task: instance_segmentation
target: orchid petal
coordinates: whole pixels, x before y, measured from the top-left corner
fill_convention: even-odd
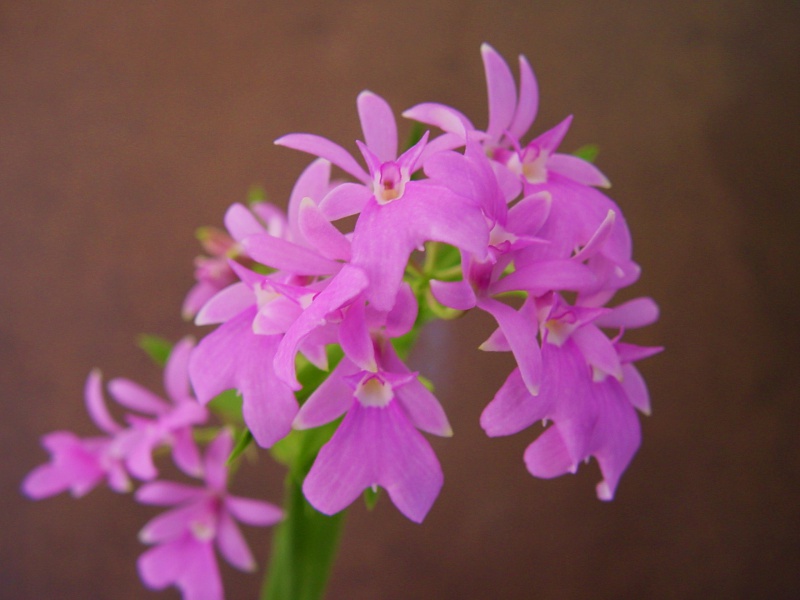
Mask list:
[[[549,416],[552,408],[551,403],[540,396],[532,396],[525,385],[518,368],[511,373],[493,399],[486,407],[480,416],[480,424],[488,436],[493,437],[509,435],[519,432],[536,422]]]
[[[108,384],[108,390],[116,402],[130,409],[147,414],[158,415],[165,413],[169,410],[169,405],[162,399],[158,396],[137,383],[125,378],[114,378]]]
[[[491,139],[499,140],[510,125],[514,117],[517,101],[517,94],[513,76],[508,66],[501,56],[489,45],[484,43],[481,47],[488,92],[489,116],[489,123],[486,131]]]
[[[90,373],[85,384],[84,391],[84,396],[87,410],[94,423],[102,430],[107,433],[113,434],[123,429],[111,416],[106,405],[102,389],[102,377],[99,369],[94,369]]]
[[[189,357],[194,346],[194,342],[191,338],[187,337],[179,341],[173,348],[166,363],[164,373],[164,386],[169,397],[174,401],[185,399],[190,397],[190,391],[188,375],[188,367]]]
[[[222,323],[232,318],[247,308],[255,304],[255,296],[250,286],[240,281],[224,288],[216,294],[200,309],[195,318],[195,325],[208,325]]]
[[[489,298],[485,298],[478,301],[478,306],[492,315],[496,320],[510,346],[519,367],[522,378],[529,392],[534,395],[538,395],[542,377],[542,364],[541,349],[536,341],[538,324],[526,315],[498,301]]]
[[[365,142],[382,162],[393,160],[397,157],[397,127],[393,112],[387,102],[379,96],[369,91],[363,91],[357,96],[357,107]]]
[[[529,445],[524,454],[524,461],[529,472],[534,476],[547,479],[556,477],[569,472],[575,472],[577,466],[571,457],[557,427],[551,426],[542,433],[533,443]]]
[[[534,74],[525,56],[519,55],[520,82],[519,97],[513,121],[508,128],[509,133],[514,137],[518,139],[522,138],[528,130],[535,119],[538,109],[539,98],[538,95],[538,85]]]
[[[199,450],[195,441],[190,427],[185,427],[173,432],[174,439],[172,451],[173,460],[182,471],[187,474],[194,477],[201,477],[203,472],[202,462]]]
[[[335,221],[339,219],[359,213],[363,210],[368,201],[374,196],[370,189],[361,184],[349,183],[342,183],[331,190],[322,200],[319,205],[319,209],[323,216],[330,221]]]
[[[616,328],[620,327],[629,328],[637,328],[649,325],[657,321],[659,317],[659,309],[657,304],[649,297],[640,297],[624,303],[613,308],[611,312],[600,317],[595,321],[596,325],[603,327]]]
[[[229,564],[242,571],[251,572],[255,570],[257,566],[250,550],[239,528],[231,517],[223,510],[219,516],[219,520],[216,541],[220,552]]]
[[[228,208],[224,217],[224,221],[226,228],[234,239],[240,242],[245,238],[253,235],[265,233],[265,228],[256,218],[254,214],[243,205],[239,203],[234,203]]]
[[[387,344],[384,353],[383,359],[388,370],[397,373],[414,375],[413,379],[397,387],[394,391],[414,426],[421,430],[438,436],[449,437],[453,436],[453,430],[439,401],[420,381],[416,373],[412,373],[397,355],[391,344]]]
[[[361,371],[358,367],[345,357],[302,405],[292,425],[297,429],[308,429],[320,426],[330,422],[342,416],[352,405],[354,401],[354,391],[352,386],[348,385],[346,378]]]
[[[518,269],[492,284],[490,291],[494,294],[518,290],[528,291],[535,296],[539,296],[551,291],[559,291],[563,290],[578,291],[595,283],[595,278],[591,270],[585,265],[569,260],[541,260]]]
[[[300,207],[303,200],[310,197],[314,202],[319,202],[330,191],[330,176],[331,166],[330,162],[324,159],[317,159],[308,165],[298,178],[291,193],[287,210],[289,227],[292,234],[292,240],[307,246],[306,240],[298,228]]]
[[[206,403],[225,390],[235,388],[242,394],[244,419],[256,440],[262,447],[269,447],[288,433],[298,405],[291,390],[278,379],[273,371],[272,361],[279,341],[279,336],[256,335],[252,330],[252,323],[256,315],[256,308],[252,307],[222,325],[202,340],[195,349],[190,360],[189,371],[191,380],[198,399],[202,403]]]
[[[158,515],[149,521],[140,531],[138,536],[140,541],[147,544],[166,542],[176,539],[183,533],[189,530],[193,521],[205,512],[206,508],[205,503],[194,503],[183,505]]]
[[[457,138],[461,140],[461,146],[466,139],[468,131],[474,130],[474,127],[467,117],[459,111],[450,107],[436,103],[421,103],[403,112],[401,116],[426,124],[435,126],[447,133],[454,134]]]
[[[335,143],[325,138],[312,134],[296,133],[286,135],[276,140],[275,144],[312,154],[328,160],[363,183],[368,183],[370,179],[368,175],[347,150]]]
[[[572,257],[574,261],[582,261],[591,257],[601,250],[604,244],[611,234],[616,218],[616,212],[610,209],[605,218],[592,236],[579,252]]]
[[[265,526],[272,525],[280,521],[283,517],[283,511],[279,508],[267,502],[253,499],[234,496],[228,496],[225,500],[225,505],[229,513],[243,523],[254,526]]]
[[[646,415],[650,415],[651,411],[650,398],[648,389],[644,379],[636,368],[630,364],[623,364],[622,369],[623,377],[621,383],[626,395],[632,406],[639,410]]]
[[[164,481],[157,481],[142,485],[135,493],[135,497],[136,501],[143,504],[161,506],[169,506],[183,504],[191,500],[201,498],[205,492],[199,488],[180,483]]]
[[[571,124],[573,117],[570,115],[557,125],[551,129],[543,133],[530,144],[552,155],[561,143]]]
[[[350,304],[340,325],[339,330],[340,344],[346,356],[362,369],[374,372],[377,371],[377,365],[374,346],[367,325],[365,314],[365,302],[357,301]]]
[[[350,242],[339,230],[334,227],[311,198],[305,198],[300,205],[298,213],[298,223],[299,229],[310,246],[314,248],[326,259],[335,260],[349,261],[351,256]]]
[[[544,224],[549,216],[552,204],[552,196],[547,192],[540,192],[529,195],[525,197],[509,209],[508,214],[508,222],[507,229],[519,235],[527,235],[531,236],[536,234]]]
[[[622,376],[621,364],[615,348],[611,341],[595,325],[587,325],[578,328],[573,332],[571,337],[580,349],[588,363],[599,370],[612,376],[619,380]]]
[[[289,329],[281,340],[276,352],[274,362],[276,375],[291,388],[295,390],[300,389],[300,385],[296,378],[294,361],[299,346],[303,339],[315,329],[325,324],[327,315],[343,307],[361,293],[367,286],[369,282],[364,272],[359,268],[352,265],[345,265],[339,273],[331,279],[327,287],[315,297],[312,302]]]
[[[430,289],[435,299],[440,303],[445,306],[459,310],[468,310],[476,306],[477,298],[472,287],[467,281],[463,280],[448,282],[436,280],[430,280]]]
[[[596,186],[604,188],[608,188],[612,185],[607,178],[596,166],[589,162],[576,156],[567,154],[555,153],[548,158],[546,164],[547,169],[558,173],[581,184],[589,186]]]
[[[397,508],[412,521],[421,522],[431,507],[443,483],[441,468],[429,444],[407,419],[398,405],[393,402],[385,407],[364,407],[356,402],[330,441],[322,448],[303,485],[304,494],[310,503],[321,512],[331,515],[345,508],[368,487],[379,485],[385,488]]]
[[[320,275],[333,274],[339,270],[341,264],[323,257],[313,250],[288,241],[264,234],[249,237],[243,240],[242,244],[249,255],[257,261],[272,268],[289,272],[296,275]]]

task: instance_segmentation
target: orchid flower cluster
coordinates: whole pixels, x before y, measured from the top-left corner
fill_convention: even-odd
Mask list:
[[[129,414],[126,428],[114,421],[105,404],[98,372],[90,374],[85,393],[89,414],[105,435],[85,440],[61,431],[43,438],[52,462],[33,470],[24,483],[25,493],[36,499],[68,490],[78,497],[105,480],[114,491],[129,491],[132,478],[146,482],[134,495],[139,502],[176,507],[147,524],[139,537],[153,547],[139,559],[140,576],[150,588],[178,585],[186,598],[223,597],[213,546],[234,566],[249,571],[256,564],[235,522],[266,526],[281,520],[281,510],[265,502],[228,495],[228,470],[251,440],[288,465],[304,501],[324,515],[337,515],[362,495],[373,502],[380,487],[407,519],[423,522],[445,481],[439,461],[425,435],[451,436],[451,426],[427,379],[407,367],[404,360],[424,324],[434,318],[454,319],[475,307],[491,315],[497,326],[480,349],[512,353],[516,365],[479,419],[488,436],[512,435],[541,422],[545,427],[523,454],[529,473],[545,479],[576,471],[580,463],[595,457],[603,474],[596,493],[601,500],[612,500],[621,476],[641,443],[637,411],[650,413],[649,394],[635,363],[661,350],[622,342],[625,330],[657,321],[658,306],[648,297],[608,306],[617,291],[636,282],[641,270],[632,258],[630,233],[619,207],[599,189],[610,186],[606,178],[586,157],[558,152],[572,117],[525,142],[538,109],[538,86],[529,62],[520,56],[518,86],[508,64],[486,44],[481,48],[488,89],[489,119],[482,131],[457,109],[434,103],[418,104],[402,114],[417,123],[411,144],[401,152],[395,115],[384,98],[365,90],[356,99],[363,134],[356,157],[334,141],[304,132],[280,137],[275,144],[316,156],[299,177],[290,196],[286,213],[264,201],[232,205],[224,216],[225,231],[205,227],[199,235],[208,256],[196,259],[196,284],[184,301],[183,314],[199,325],[218,326],[195,346],[188,338],[175,346],[164,369],[168,403],[129,380],[113,379],[107,388],[119,405],[142,414]],[[180,471],[204,481],[202,489],[156,479],[153,451],[168,446]],[[208,437],[210,415],[233,391],[241,420],[227,417],[202,458],[196,440]],[[346,181],[333,177],[332,166],[347,175]],[[233,449],[232,427],[240,431]]]

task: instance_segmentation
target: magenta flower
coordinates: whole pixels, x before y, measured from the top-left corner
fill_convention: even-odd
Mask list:
[[[174,584],[181,590],[184,600],[216,600],[224,597],[219,569],[214,551],[214,544],[229,564],[243,571],[254,571],[257,565],[235,520],[254,526],[273,525],[282,518],[281,510],[269,503],[230,495],[227,490],[227,470],[226,461],[232,449],[232,437],[226,429],[207,448],[203,465],[205,486],[201,488],[173,482],[155,482],[144,485],[136,492],[136,500],[145,504],[176,507],[149,521],[141,531],[139,537],[144,544],[158,544],[143,554],[138,561],[139,574],[144,583],[152,589],[162,589]]]
[[[114,420],[108,410],[103,397],[101,375],[97,370],[91,372],[85,384],[85,400],[87,409],[93,422],[107,435],[82,439],[69,432],[54,432],[44,437],[43,444],[51,454],[51,462],[32,471],[23,482],[23,491],[29,496],[36,499],[47,497],[69,489],[76,498],[86,494],[105,478],[115,491],[130,491],[128,473],[142,480],[153,479],[157,474],[152,458],[152,451],[162,445],[171,446],[174,461],[186,472],[200,474],[200,458],[192,436],[192,426],[207,421],[207,411],[191,397],[188,384],[187,363],[193,344],[188,338],[176,344],[166,365],[164,379],[165,387],[172,402],[167,402],[128,379],[114,379],[109,384],[110,393],[120,405],[153,417],[149,418],[129,413],[125,416],[129,427],[124,427]]]
[[[412,521],[421,522],[431,507],[443,484],[442,471],[432,448],[418,430],[442,436],[450,436],[452,431],[443,410],[436,399],[397,357],[390,343],[386,341],[378,344],[374,355],[365,348],[358,352],[360,366],[346,356],[302,407],[295,421],[295,427],[301,429],[320,426],[345,415],[333,437],[321,450],[303,485],[304,494],[312,505],[324,514],[333,514],[345,508],[367,488],[383,487],[399,510]]]
[[[287,225],[285,216],[274,206],[265,202],[258,202],[250,205],[249,209],[241,208],[247,212],[247,217],[241,217],[234,222],[226,221],[227,232],[211,227],[206,227],[199,229],[197,235],[204,249],[210,256],[200,256],[195,259],[195,274],[196,283],[187,294],[182,307],[182,315],[187,320],[193,318],[206,302],[223,289],[236,281],[236,276],[229,264],[230,259],[235,259],[245,264],[251,262],[239,243],[244,236],[259,232],[265,232],[279,237],[284,235]]]
[[[361,212],[353,233],[351,264],[360,268],[368,277],[367,299],[379,310],[390,310],[396,298],[407,262],[412,252],[430,240],[444,242],[478,255],[485,251],[488,229],[479,209],[443,186],[427,181],[412,181],[411,176],[424,163],[427,134],[415,145],[397,158],[397,131],[395,119],[388,104],[377,95],[365,91],[358,96],[358,109],[366,144],[357,142],[369,170],[368,174],[346,150],[324,138],[307,134],[291,134],[278,139],[276,143],[326,158],[359,180],[359,184],[345,183],[332,190],[320,203],[320,212],[331,220]]]
[[[537,302],[542,315],[542,382],[537,395],[530,394],[519,369],[514,370],[481,417],[481,424],[489,436],[509,435],[525,429],[537,421],[553,422],[525,452],[525,461],[529,471],[535,476],[548,478],[576,471],[579,464],[593,456],[597,459],[604,477],[596,489],[601,500],[612,500],[620,477],[630,462],[640,443],[640,430],[635,408],[649,413],[649,398],[643,381],[631,363],[659,352],[661,348],[642,348],[609,340],[597,326],[628,328],[644,326],[656,320],[659,312],[651,299],[641,298],[612,309],[571,307],[558,297],[549,297]]]
[[[297,330],[296,324],[314,299],[331,279],[321,279],[338,272],[343,264],[335,259],[349,257],[350,242],[318,213],[313,196],[323,194],[329,189],[330,163],[320,160],[311,164],[297,181],[290,200],[288,222],[280,237],[264,231],[245,207],[233,204],[226,214],[226,225],[253,259],[278,271],[268,276],[258,274],[232,262],[231,266],[241,280],[214,296],[198,313],[196,324],[221,324],[218,328],[202,340],[192,355],[189,367],[192,384],[201,403],[206,403],[227,389],[235,389],[242,395],[244,420],[259,445],[269,447],[289,433],[298,405],[290,386],[293,377],[279,377],[272,364],[285,333]],[[322,365],[325,358],[324,345],[328,339],[311,340],[300,348],[300,338],[293,350],[301,348],[312,361]]]

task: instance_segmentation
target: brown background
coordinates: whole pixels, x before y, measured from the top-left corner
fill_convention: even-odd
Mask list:
[[[281,204],[308,157],[271,145],[276,137],[295,130],[320,133],[349,146],[359,136],[354,97],[366,87],[386,97],[398,111],[425,100],[456,105],[481,126],[487,115],[479,43],[488,40],[509,59],[525,52],[537,72],[542,91],[538,132],[571,113],[577,115],[565,149],[596,141],[602,148],[598,163],[614,183],[612,195],[626,212],[643,275],[632,293],[653,295],[662,305],[662,320],[634,339],[668,347],[665,353],[642,364],[652,392],[654,415],[643,422],[644,443],[610,505],[595,500],[596,466],[583,467],[577,476],[542,482],[527,475],[520,457],[534,432],[489,441],[478,428],[478,416],[511,367],[509,358],[476,351],[491,323],[479,315],[433,328],[415,362],[434,381],[456,431],[454,439],[434,442],[446,476],[445,489],[422,527],[408,522],[385,500],[370,514],[361,505],[352,510],[330,593],[330,598],[788,598],[800,593],[798,394],[798,204],[800,5],[796,2],[427,2],[298,2],[291,8],[276,2],[0,2],[0,373],[2,377],[0,555],[0,598],[177,598],[175,591],[151,595],[138,582],[134,564],[142,549],[135,533],[157,511],[101,488],[77,503],[66,496],[30,504],[17,491],[22,477],[46,458],[37,438],[57,428],[92,434],[81,396],[84,377],[96,365],[109,377],[125,375],[158,389],[160,375],[132,344],[137,332],[158,332],[174,339],[195,329],[179,321],[179,305],[190,284],[196,226],[220,223],[227,204],[243,199],[250,184],[262,183]],[[281,471],[265,462],[234,489],[281,501]],[[259,579],[225,569],[229,598],[254,598]],[[269,532],[246,531],[263,564]]]

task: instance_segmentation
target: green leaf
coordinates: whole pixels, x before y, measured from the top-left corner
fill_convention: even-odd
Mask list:
[[[586,144],[573,152],[573,155],[578,157],[588,162],[593,163],[599,153],[599,146],[595,144]]]
[[[229,466],[244,453],[254,439],[249,429],[245,428],[238,434],[235,446],[225,464]]]
[[[284,506],[285,518],[276,528],[273,538],[270,567],[261,595],[262,600],[319,600],[323,597],[335,556],[344,520],[345,510],[333,516],[327,516],[315,510],[305,499],[299,482],[289,475],[286,481],[286,502]]]
[[[164,367],[172,350],[173,344],[164,338],[150,334],[142,334],[137,337],[137,345],[159,366]]]
[[[221,393],[214,398],[208,403],[208,407],[222,419],[226,423],[243,424],[242,407],[242,399],[236,390],[231,389]]]

